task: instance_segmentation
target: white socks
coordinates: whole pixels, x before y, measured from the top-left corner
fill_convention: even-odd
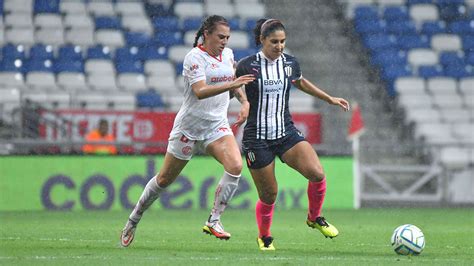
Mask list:
[[[211,215],[208,221],[220,220],[221,215],[225,209],[228,203],[232,198],[236,191],[238,187],[238,183],[241,175],[233,175],[228,173],[225,171],[216,189],[213,210],[212,208]]]
[[[138,202],[129,217],[130,220],[136,223],[138,223],[140,220],[145,210],[149,208],[154,201],[159,198],[159,197],[164,190],[164,189],[159,186],[156,179],[156,175],[150,179],[140,197]]]

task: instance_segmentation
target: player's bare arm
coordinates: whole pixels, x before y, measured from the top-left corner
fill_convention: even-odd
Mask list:
[[[337,97],[333,97],[331,96],[311,82],[303,77],[302,78],[298,80],[294,80],[293,82],[298,88],[308,94],[323,100],[329,103],[329,104],[336,105],[340,106],[344,111],[348,111],[350,108],[348,101],[342,98]]]
[[[209,85],[203,80],[197,82],[192,85],[192,89],[198,99],[203,99],[211,97],[227,91],[239,88],[243,85],[247,84],[255,79],[254,75],[248,74],[249,75],[244,75],[237,78],[231,82],[226,83],[218,85]]]
[[[250,105],[247,99],[246,93],[242,87],[233,90],[234,95],[241,104],[241,107],[238,118],[234,125],[238,127],[244,123],[247,119],[249,112]]]

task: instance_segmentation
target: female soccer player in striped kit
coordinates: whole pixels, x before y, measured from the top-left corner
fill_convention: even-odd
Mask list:
[[[234,73],[234,61],[232,49],[226,48],[230,34],[230,28],[225,18],[215,15],[207,18],[202,24],[196,35],[194,48],[185,56],[183,74],[185,82],[184,101],[175,119],[173,128],[170,134],[168,146],[163,165],[158,174],[150,179],[131,214],[121,234],[121,245],[125,247],[129,246],[134,238],[136,227],[144,212],[176,178],[191,158],[196,148],[202,147],[211,155],[224,166],[224,174],[221,179],[216,190],[216,196],[211,214],[202,230],[221,239],[229,239],[231,235],[225,231],[220,221],[220,216],[229,201],[236,191],[242,168],[242,159],[240,151],[227,119],[227,113],[229,102],[229,91],[233,92],[242,105],[237,125],[242,124],[248,116],[249,104],[241,87],[255,79],[252,74],[242,76],[236,79]],[[203,43],[198,45],[198,40],[203,37]]]
[[[274,160],[276,156],[303,175],[309,181],[307,191],[309,203],[308,217],[306,222],[309,227],[318,229],[325,237],[334,237],[338,236],[338,230],[321,216],[321,212],[326,190],[326,178],[317,154],[301,133],[294,126],[289,110],[288,104],[291,84],[310,95],[321,99],[331,104],[339,106],[347,112],[349,105],[345,99],[333,97],[329,95],[302,76],[298,62],[295,57],[283,53],[286,40],[286,33],[284,25],[278,19],[263,19],[258,22],[254,31],[257,45],[262,45],[261,52],[243,59],[237,64],[236,77],[254,73],[256,80],[246,85],[245,89],[250,105],[250,111],[244,131],[243,141],[243,148],[249,168],[258,192],[259,198],[256,205],[256,218],[259,232],[258,245],[261,250],[274,250],[273,239],[270,230],[272,221],[273,211],[278,189],[274,170],[275,166]]]

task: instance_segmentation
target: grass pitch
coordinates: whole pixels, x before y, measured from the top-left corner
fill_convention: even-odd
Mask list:
[[[316,265],[403,265],[407,264],[416,265],[422,264],[437,265],[474,265],[474,214],[473,209],[366,209],[357,211],[328,210],[324,214],[330,222],[337,226],[341,235],[334,239],[326,239],[316,230],[311,229],[305,225],[306,210],[276,211],[271,232],[275,238],[276,252],[262,252],[258,250],[256,242],[257,230],[253,211],[228,210],[223,217],[223,223],[232,234],[230,241],[222,241],[202,233],[201,227],[208,215],[208,211],[182,211],[154,210],[147,212],[138,227],[134,243],[128,248],[119,248],[119,234],[128,216],[127,212],[0,212],[0,265],[29,265],[34,264],[79,265],[190,265]],[[390,237],[394,228],[405,223],[415,224],[423,230],[426,240],[426,248],[420,256],[412,257],[399,256],[392,251],[390,244]]]

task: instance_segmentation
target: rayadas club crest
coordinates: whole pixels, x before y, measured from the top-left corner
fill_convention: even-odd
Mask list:
[[[290,66],[286,66],[285,65],[284,70],[287,76],[291,76],[292,74],[292,67]]]

